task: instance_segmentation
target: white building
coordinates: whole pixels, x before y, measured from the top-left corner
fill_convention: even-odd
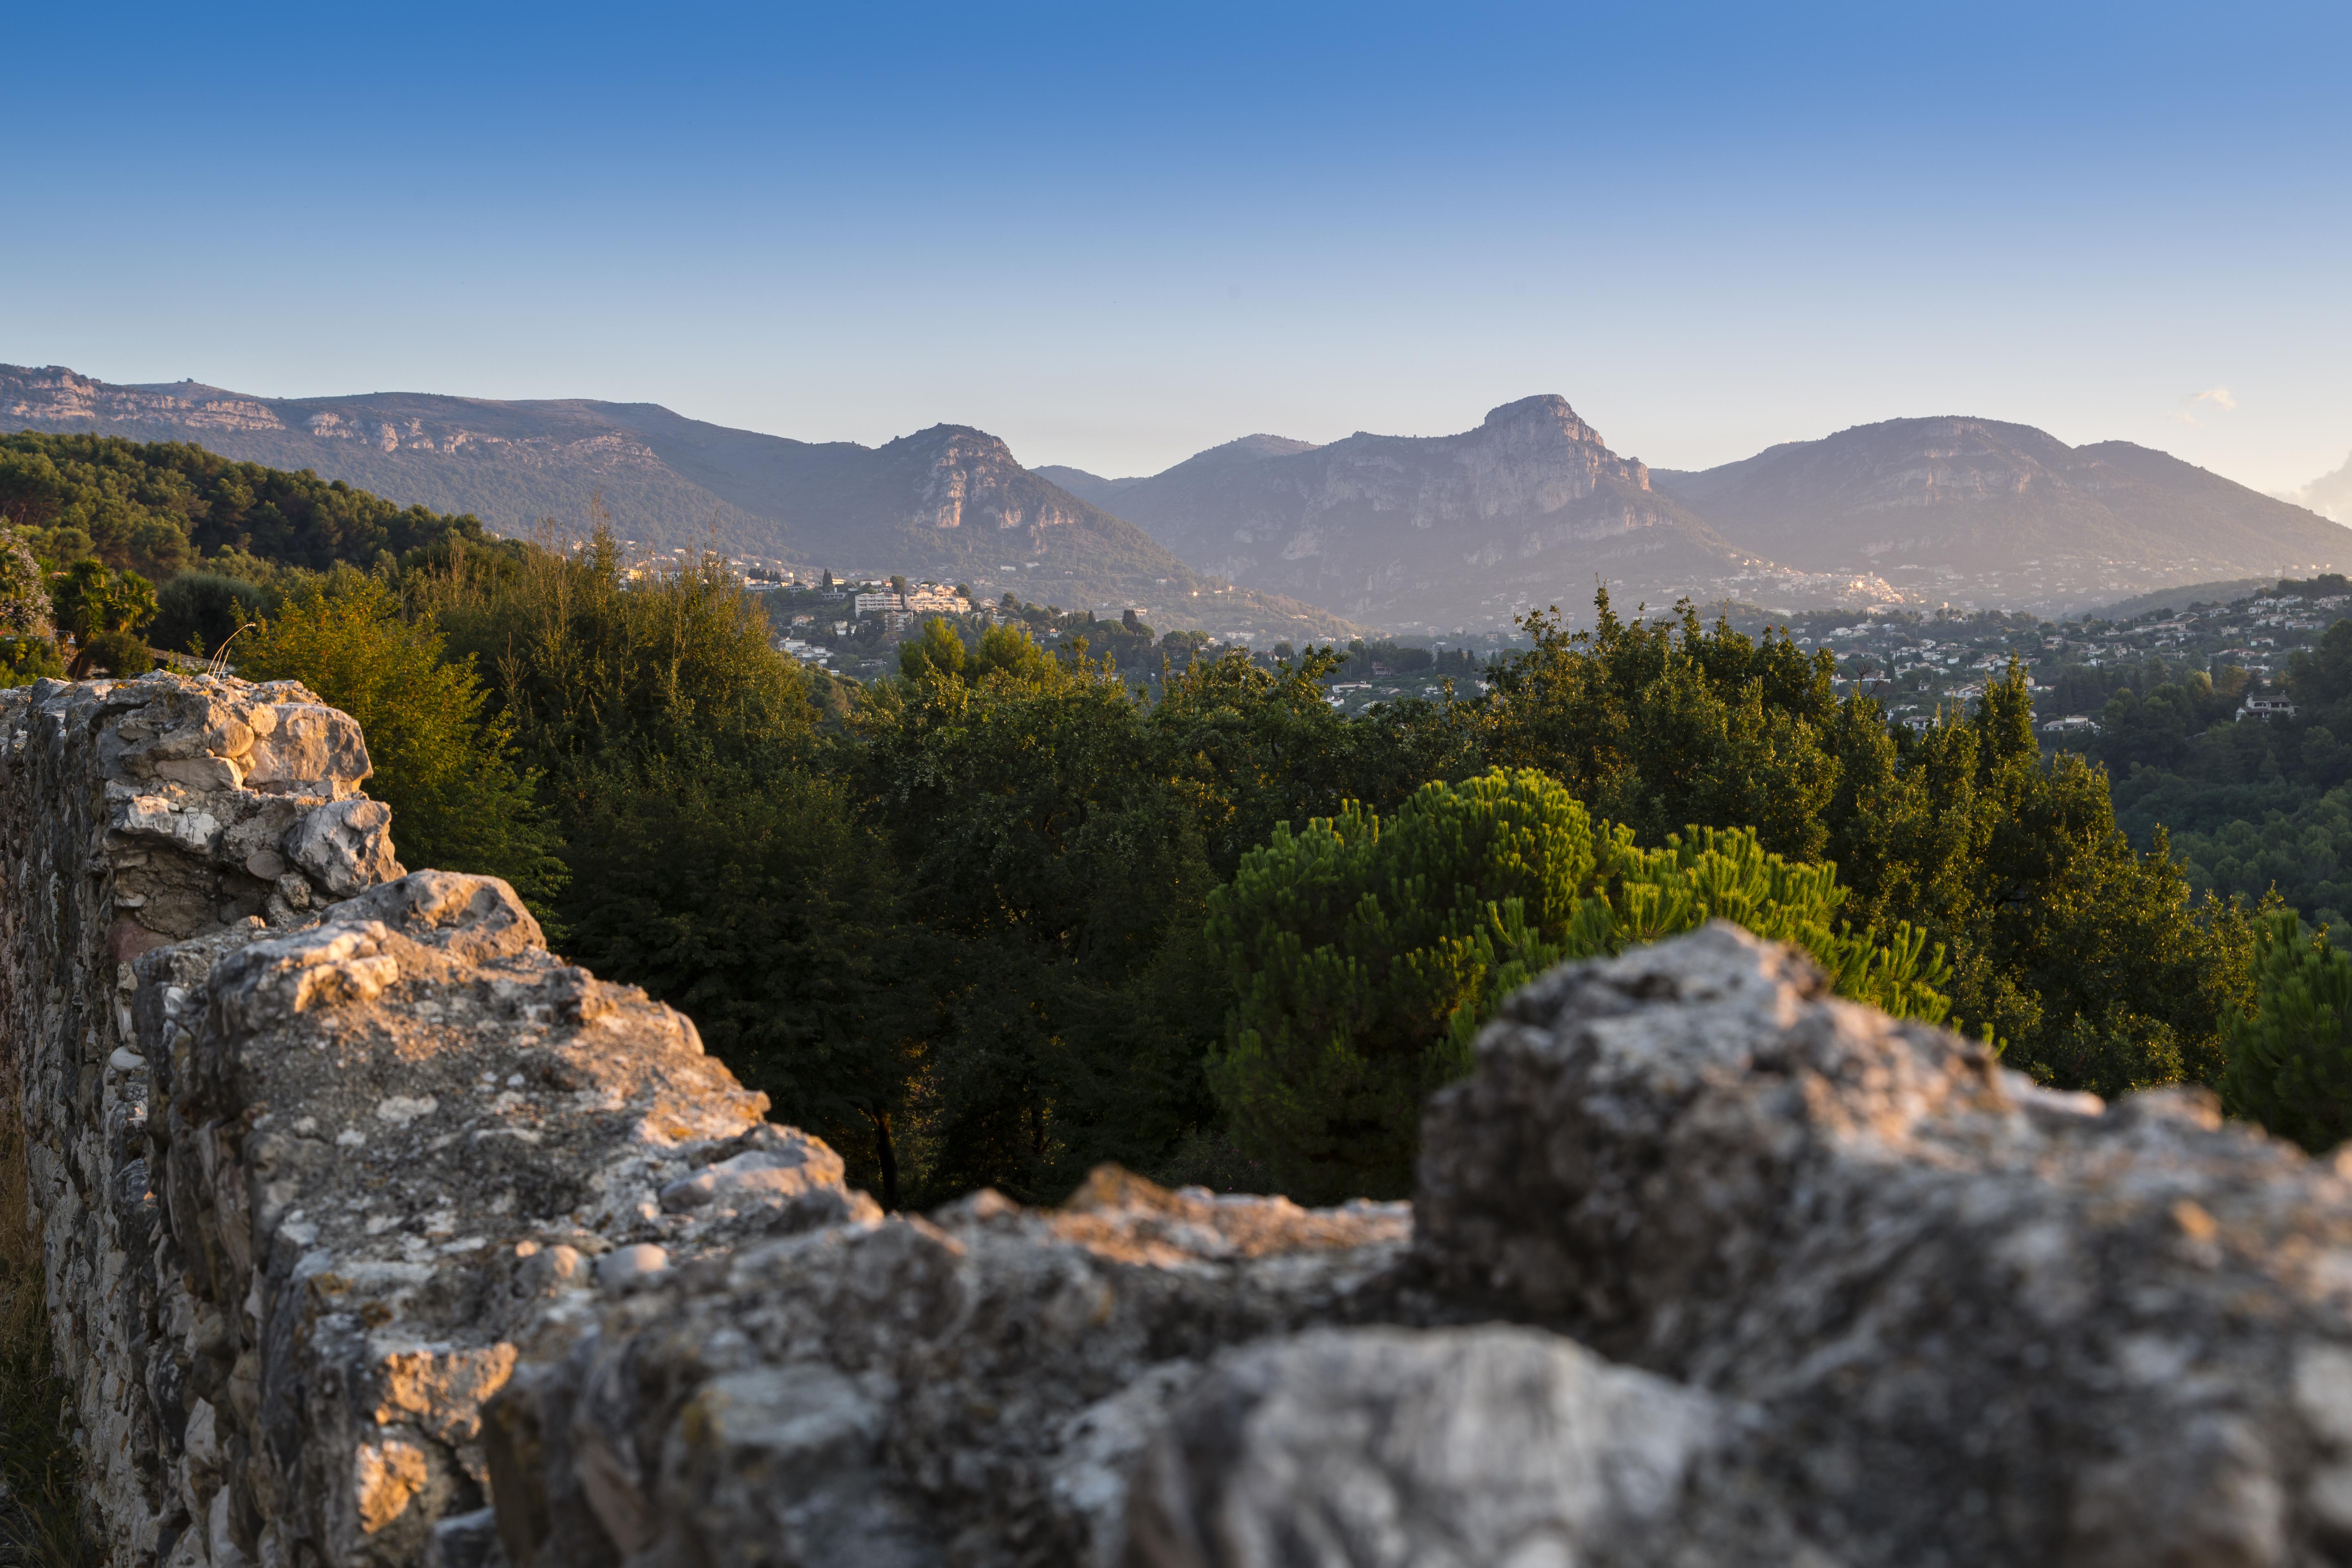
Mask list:
[[[952,589],[931,584],[922,584],[905,596],[904,608],[918,614],[963,615],[969,613],[972,607],[969,600]]]

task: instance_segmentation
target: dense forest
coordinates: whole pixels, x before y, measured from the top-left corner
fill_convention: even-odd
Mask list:
[[[2175,847],[2200,884],[2258,898],[2274,885],[2287,902],[2342,936],[2352,927],[2352,621],[2337,620],[2312,650],[2294,656],[2285,684],[2298,711],[2266,722],[2232,722],[2242,686],[2198,672],[2144,671],[2114,690],[2099,711],[2102,728],[2089,747],[2114,776],[2118,816],[2141,841],[2161,823],[2172,830]]]
[[[43,437],[0,447],[0,599],[21,679],[53,630],[74,629],[85,669],[135,663],[134,645],[228,650],[240,675],[299,679],[362,721],[404,861],[505,876],[531,901],[558,951],[677,1005],[780,1116],[819,1130],[889,1205],[921,1205],[982,1184],[1054,1200],[1104,1159],[1162,1178],[1332,1198],[1405,1190],[1422,1093],[1465,1069],[1469,1037],[1506,990],[1547,964],[1726,918],[1811,951],[1842,994],[1985,1037],[2039,1080],[2103,1093],[2189,1080],[2315,1147],[2343,1135],[2352,967],[2276,902],[2251,841],[2235,898],[2197,898],[2160,830],[2138,851],[2118,824],[2109,770],[2129,770],[2126,808],[2162,811],[2163,780],[2287,782],[2310,830],[2352,774],[2352,623],[2294,672],[2307,722],[2211,728],[2193,686],[2117,695],[2098,758],[2042,751],[2024,672],[1990,681],[1970,710],[1917,732],[1833,685],[1834,656],[1679,614],[1626,621],[1601,596],[1592,632],[1530,616],[1522,646],[1477,669],[1486,689],[1335,713],[1323,686],[1338,671],[1416,657],[1385,645],[1255,656],[1111,622],[1044,647],[1021,611],[927,623],[898,648],[895,674],[851,689],[777,653],[761,605],[717,563],[634,584],[609,534],[568,552],[487,538],[477,525],[180,447]],[[2274,999],[2342,972],[2346,998],[2333,1014]],[[2197,819],[2200,845],[2236,830]]]

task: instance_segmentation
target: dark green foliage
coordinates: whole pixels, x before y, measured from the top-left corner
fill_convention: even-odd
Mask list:
[[[127,679],[147,673],[154,668],[156,662],[143,639],[127,631],[111,630],[96,633],[83,639],[68,673],[77,680],[102,675]]]
[[[58,1372],[47,1306],[43,1237],[34,1222],[20,1091],[11,1070],[0,1073],[0,1562],[29,1568],[80,1568],[104,1560],[82,1531],[77,1503],[83,1475],[71,1411],[76,1391]]]
[[[1352,642],[1347,650],[1347,659],[1337,673],[1345,679],[1359,679],[1388,675],[1416,674],[1424,671],[1460,676],[1471,673],[1472,664],[1467,656],[1458,651],[1440,657],[1429,648],[1402,645],[1389,639],[1369,643]]]
[[[189,570],[167,580],[157,592],[158,614],[150,633],[155,647],[209,658],[242,626],[260,619],[273,602],[268,591],[253,583],[215,573]]]
[[[2324,930],[2306,940],[2294,912],[2280,910],[2263,917],[2257,927],[2253,965],[2255,999],[2252,1009],[2229,1015],[2230,1058],[2221,1087],[2225,1108],[2319,1155],[2352,1135],[2352,956],[2336,949]]]
[[[988,1183],[1027,1195],[1055,1195],[1097,1158],[1144,1163],[1204,1114],[1196,1042],[1182,1018],[1201,1006],[1198,990],[1184,983],[1187,928],[1195,929],[1210,880],[1198,825],[1160,766],[1134,701],[1118,683],[1087,667],[1055,663],[1011,629],[995,629],[973,663],[957,668],[944,646],[908,662],[913,678],[875,694],[856,717],[858,788],[906,880],[905,984],[922,1004],[908,1032],[925,1042],[928,1164],[924,1190],[940,1196]]]
[[[110,632],[136,632],[143,629],[155,616],[157,605],[152,585],[137,573],[111,571],[99,560],[86,559],[79,561],[50,584],[54,620],[59,629],[70,633],[79,640]]]
[[[1832,693],[1832,657],[1801,653],[1784,636],[1758,643],[1721,626],[1709,633],[1685,605],[1681,620],[1625,623],[1615,617],[1604,593],[1598,596],[1596,631],[1570,635],[1557,617],[1537,614],[1524,624],[1536,647],[1497,667],[1495,696],[1485,707],[1484,739],[1489,761],[1503,766],[1537,766],[1562,781],[1591,809],[1654,842],[1687,823],[1754,827],[1766,848],[1801,859],[1819,856],[1829,837],[1822,814],[1836,789],[1840,770],[1822,742],[1839,705]]]
[[[473,655],[489,671],[530,763],[566,790],[571,769],[604,759],[689,754],[698,747],[717,746],[725,756],[804,741],[814,716],[800,668],[771,647],[764,610],[715,561],[636,586],[626,581],[617,542],[603,528],[575,551],[507,552],[458,548],[420,566],[406,581],[413,612],[434,616],[457,656]]]
[[[2023,670],[1990,683],[1973,710],[1920,735],[1890,727],[1871,699],[1832,696],[1828,654],[1802,655],[1782,636],[1754,641],[1723,625],[1703,628],[1692,612],[1649,625],[1619,622],[1601,596],[1597,631],[1568,637],[1551,617],[1530,617],[1535,647],[1497,667],[1495,692],[1475,709],[1488,759],[1539,768],[1648,840],[1682,823],[1753,827],[1764,847],[1797,859],[1829,859],[1853,891],[1846,910],[1858,926],[1914,925],[1951,954],[1955,1014],[2008,1044],[2011,1063],[2057,1085],[2107,1092],[2219,1073],[2222,1012],[2244,994],[2247,938],[2243,916],[2224,904],[2192,905],[2187,884],[2161,842],[2137,855],[2116,825],[2105,773],[2074,755],[2042,756]]]
[[[907,1138],[907,1104],[919,1061],[887,989],[893,886],[889,864],[837,781],[790,764],[761,769],[703,757],[605,762],[575,781],[596,808],[574,817],[564,851],[572,877],[562,902],[569,954],[604,974],[626,978],[695,1018],[707,1046],[749,1086],[769,1094],[775,1115],[832,1140],[888,1206],[899,1205],[899,1142]]]
[[[1280,822],[1333,811],[1351,796],[1388,805],[1467,757],[1463,727],[1425,703],[1358,724],[1334,715],[1307,670],[1265,670],[1239,652],[1191,659],[1150,703],[1088,658],[1053,658],[1015,627],[991,627],[974,649],[939,622],[901,647],[901,679],[871,695],[856,718],[855,779],[906,882],[906,991],[926,998],[908,1031],[924,1042],[925,1193],[946,1195],[985,1182],[1027,1195],[1057,1196],[1101,1158],[1154,1170],[1214,1135],[1217,1113],[1200,1065],[1223,1014],[1202,932],[1208,890]]]
[[[47,578],[31,551],[11,531],[0,528],[0,686],[20,685],[43,677],[62,677],[66,666],[50,637],[54,606]]]
[[[322,570],[339,562],[365,565],[386,551],[397,556],[451,536],[479,539],[482,529],[474,518],[438,515],[418,506],[406,509],[339,481],[227,460],[194,445],[27,432],[0,437],[0,520],[30,534],[54,560],[92,553],[110,565],[161,575],[195,564],[197,557],[233,553]]]
[[[1644,852],[1626,828],[1594,830],[1580,805],[1556,781],[1528,770],[1421,788],[1388,820],[1353,805],[1294,834],[1286,824],[1211,896],[1208,937],[1233,1005],[1208,1075],[1243,1149],[1265,1159],[1288,1193],[1325,1200],[1358,1194],[1400,1196],[1409,1185],[1422,1098],[1468,1069],[1473,1035],[1505,995],[1554,963],[1607,953],[1724,918],[1815,952],[1842,993],[1904,1015],[1940,1020],[1948,1004],[1933,988],[1944,965],[1907,927],[1885,949],[1832,924],[1845,898],[1831,867],[1793,865],[1761,849],[1752,833],[1701,829]]]
[[[2092,750],[2115,768],[2116,816],[2137,842],[2152,842],[2159,824],[2171,828],[2171,841],[2196,886],[2255,900],[2273,890],[2342,942],[2352,936],[2352,620],[2330,625],[2315,647],[2294,655],[2286,678],[2287,693],[2300,707],[2294,718],[2234,721],[2244,681],[2214,681],[2208,699],[2195,678],[2116,695],[2102,720],[2117,737],[2102,732]],[[2156,708],[2179,709],[2186,700],[2196,710],[2183,734],[2161,749],[2144,745],[2142,712]]]
[[[0,637],[0,686],[22,685],[44,678],[62,678],[66,671],[66,665],[54,643],[46,638],[29,637]]]

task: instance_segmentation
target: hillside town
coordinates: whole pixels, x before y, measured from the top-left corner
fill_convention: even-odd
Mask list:
[[[2053,622],[2024,612],[1923,610],[1880,605],[1774,617],[1740,606],[1722,613],[1750,637],[1785,633],[1801,650],[1828,650],[1835,658],[1834,689],[1876,698],[1891,718],[1920,730],[1967,710],[2014,660],[2026,671],[2044,742],[2056,748],[2097,733],[2099,711],[2114,691],[2202,674],[2236,702],[2239,717],[2263,721],[2295,711],[2280,689],[2289,662],[2352,603],[2352,581],[2326,575],[2306,583],[2288,582],[2223,604],[2185,597],[2182,605]],[[1045,647],[1066,647],[1084,637],[1089,655],[1149,687],[1159,680],[1163,658],[1179,670],[1197,655],[1242,647],[1265,666],[1298,657],[1288,640],[1258,647],[1245,637],[1213,637],[1196,630],[1154,631],[1150,606],[1074,610],[1022,602],[1010,592],[992,602],[960,585],[891,577],[798,579],[788,569],[762,578],[751,563],[732,562],[748,589],[765,597],[777,647],[802,663],[861,680],[894,672],[896,643],[935,616],[972,633],[992,625],[1023,625]],[[1457,700],[1487,690],[1486,663],[1528,644],[1524,635],[1407,636],[1330,645],[1344,661],[1324,679],[1331,707],[1350,715],[1404,699]]]
[[[2173,682],[2200,672],[2235,701],[2240,717],[2259,720],[2291,715],[2294,709],[2279,689],[2294,654],[2311,646],[2352,600],[2352,582],[2333,574],[2303,583],[2290,582],[2224,604],[2200,600],[2184,591],[2181,603],[2116,617],[2096,613],[2074,620],[2049,622],[2020,612],[1847,614],[1816,613],[1790,622],[1790,635],[1801,648],[1829,648],[1837,658],[1837,687],[1877,697],[1894,717],[1920,729],[1969,707],[2014,659],[2030,674],[2040,729],[2053,743],[2097,732],[2097,715],[2114,691]]]

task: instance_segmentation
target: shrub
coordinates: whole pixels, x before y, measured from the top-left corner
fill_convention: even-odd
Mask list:
[[[2257,921],[2253,1009],[2224,1018],[2231,1057],[2220,1088],[2226,1109],[2319,1154],[2352,1135],[2352,956],[2333,948],[2325,928],[2306,941],[2292,910],[2275,910]]]
[[[57,625],[83,640],[107,632],[139,632],[155,617],[156,597],[149,581],[134,572],[114,573],[100,561],[86,558],[76,562],[52,586],[52,601]]]
[[[86,637],[69,670],[75,679],[85,679],[101,673],[122,679],[131,679],[152,670],[156,662],[142,638],[126,630],[108,630]]]
[[[261,619],[270,595],[256,584],[210,572],[183,572],[166,582],[157,594],[158,615],[151,635],[155,647],[206,657],[211,656],[244,625]]]
[[[22,685],[45,677],[63,677],[66,667],[54,643],[44,637],[0,637],[0,687]]]
[[[1942,1020],[1943,955],[1906,925],[1884,946],[1833,921],[1845,896],[1830,865],[1792,864],[1762,850],[1751,831],[1699,829],[1644,850],[1625,827],[1593,828],[1582,806],[1554,779],[1528,770],[1422,787],[1389,821],[1353,805],[1294,834],[1286,824],[1212,897],[1208,937],[1232,990],[1225,1039],[1208,1072],[1242,1148],[1269,1162],[1287,1191],[1305,1199],[1399,1194],[1408,1187],[1422,1096],[1468,1070],[1474,1034],[1507,994],[1557,962],[1618,952],[1721,918],[1810,951],[1843,994],[1901,1015]]]
[[[30,550],[9,531],[0,529],[0,634],[13,639],[47,639],[50,635],[51,598],[41,567]]]

